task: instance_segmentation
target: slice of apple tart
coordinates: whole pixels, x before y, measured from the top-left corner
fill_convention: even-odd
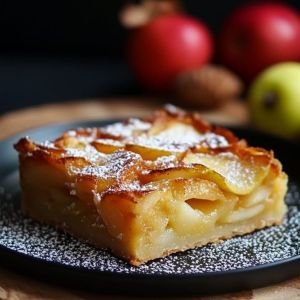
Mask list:
[[[116,255],[135,265],[176,252],[239,235],[282,222],[286,209],[284,201],[287,185],[287,175],[282,171],[280,162],[274,158],[272,151],[250,147],[244,140],[240,140],[229,131],[222,128],[215,128],[201,120],[197,114],[184,112],[172,106],[167,106],[147,119],[130,119],[101,128],[84,128],[68,131],[52,142],[36,143],[27,138],[23,138],[14,146],[19,153],[22,194],[22,208],[26,214],[39,221],[53,225],[95,246],[109,249]]]

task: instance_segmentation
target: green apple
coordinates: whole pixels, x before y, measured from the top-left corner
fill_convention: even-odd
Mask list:
[[[253,83],[249,90],[248,99],[251,118],[254,126],[267,132],[279,135],[286,138],[295,138],[300,136],[300,63],[292,62],[287,62],[274,65],[261,73]]]

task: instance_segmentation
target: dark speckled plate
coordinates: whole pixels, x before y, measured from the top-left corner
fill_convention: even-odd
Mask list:
[[[28,135],[34,139],[40,141],[56,137],[65,130],[81,126],[103,126],[105,122],[87,122],[51,126],[37,129],[13,137],[0,143],[0,260],[2,265],[13,267],[21,272],[64,284],[69,286],[85,288],[110,293],[127,293],[139,295],[160,294],[182,294],[186,295],[222,292],[252,288],[278,282],[300,273],[300,182],[299,178],[300,162],[300,148],[294,144],[245,129],[234,129],[238,135],[245,138],[254,146],[261,146],[275,150],[276,155],[283,162],[284,168],[290,177],[289,189],[286,200],[289,206],[287,217],[282,225],[260,230],[248,235],[231,239],[216,245],[209,245],[153,261],[139,267],[133,267],[103,250],[96,249],[46,225],[42,225],[22,215],[20,208],[20,193],[18,179],[18,167],[17,156],[11,145],[21,136]]]

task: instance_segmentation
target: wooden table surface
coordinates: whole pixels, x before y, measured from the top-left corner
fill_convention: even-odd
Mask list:
[[[89,100],[39,106],[8,113],[0,117],[0,140],[15,133],[31,128],[49,124],[81,120],[120,118],[131,116],[140,116],[148,114],[162,104],[159,102],[154,102],[152,98],[134,99],[121,99],[101,99]],[[117,300],[132,299],[128,297],[105,296],[97,294],[90,294],[86,292],[80,292],[62,288],[16,274],[0,267],[0,299],[19,300],[38,299],[42,300],[55,299],[68,299],[72,300],[83,299]],[[300,276],[285,282],[263,288],[231,294],[214,296],[183,298],[187,300],[230,300],[263,300],[267,299],[274,300],[285,299],[283,300],[300,299]],[[248,115],[244,104],[240,103],[231,103],[217,111],[206,112],[202,112],[203,117],[208,120],[220,123],[226,125],[246,125],[248,122]]]

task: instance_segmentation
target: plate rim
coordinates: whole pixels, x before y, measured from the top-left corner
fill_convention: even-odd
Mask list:
[[[191,279],[195,277],[210,277],[232,275],[238,275],[241,273],[250,273],[271,268],[277,267],[283,265],[299,262],[300,264],[300,254],[287,258],[278,260],[273,262],[252,266],[247,267],[228,270],[207,272],[189,273],[176,273],[172,274],[164,273],[136,273],[116,272],[103,270],[91,269],[85,268],[80,266],[68,265],[54,261],[47,260],[42,258],[29,255],[7,247],[0,243],[0,252],[4,251],[10,254],[17,256],[22,259],[28,259],[32,260],[36,263],[40,263],[49,265],[49,266],[67,269],[71,271],[78,272],[97,273],[98,275],[124,277],[124,278],[143,279],[147,279],[155,277],[155,279],[160,279],[174,277],[181,279]],[[103,251],[107,251],[104,248]],[[124,263],[128,264],[127,262]],[[300,275],[300,269],[299,272]]]

